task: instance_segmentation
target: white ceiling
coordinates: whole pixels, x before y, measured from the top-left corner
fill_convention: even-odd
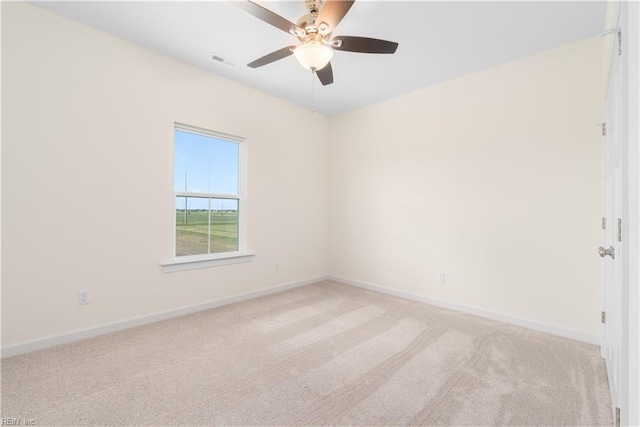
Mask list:
[[[315,91],[315,110],[330,115],[340,113],[581,39],[595,36],[603,29],[606,6],[604,2],[522,2],[518,1],[490,2],[376,1],[358,0],[335,31],[334,35],[356,35],[390,40],[400,43],[395,55],[379,55],[336,52],[333,60],[334,84],[324,87],[299,65],[293,56],[257,69],[247,68],[246,64],[270,52],[294,43],[295,38],[259,20],[226,1],[200,2],[170,2],[162,1],[140,2],[68,2],[37,2],[38,6],[235,81],[309,108]],[[257,1],[261,4],[293,22],[306,13],[303,0],[295,1]],[[234,68],[211,60],[213,53],[220,54],[237,63]]]

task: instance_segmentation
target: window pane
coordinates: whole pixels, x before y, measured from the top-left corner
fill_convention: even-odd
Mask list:
[[[177,197],[176,204],[176,256],[207,254],[209,246],[209,198],[181,197]]]
[[[239,145],[238,143],[222,140],[209,136],[199,135],[175,129],[174,135],[175,143],[174,191],[186,191],[204,193],[237,194],[239,190],[238,185]]]
[[[227,252],[238,251],[238,200],[222,199],[211,199],[211,214],[210,253]]]
[[[183,256],[225,252],[234,252],[238,250],[238,199],[219,199],[195,197],[187,197],[177,196],[176,201],[176,256]]]

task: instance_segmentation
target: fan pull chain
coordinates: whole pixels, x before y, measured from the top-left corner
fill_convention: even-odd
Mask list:
[[[311,72],[312,78],[312,106],[311,111],[313,115],[315,112],[315,76],[316,72],[315,69],[312,69],[312,74]]]

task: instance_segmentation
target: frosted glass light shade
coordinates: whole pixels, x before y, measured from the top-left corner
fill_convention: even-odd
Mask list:
[[[321,43],[311,42],[296,47],[294,51],[294,55],[302,66],[307,69],[312,69],[319,70],[325,67],[332,58],[333,56],[333,50],[329,47]]]

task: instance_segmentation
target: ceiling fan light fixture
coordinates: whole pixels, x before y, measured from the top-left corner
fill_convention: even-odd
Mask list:
[[[296,47],[293,53],[296,58],[303,67],[310,70],[312,69],[319,70],[325,67],[333,57],[333,51],[330,47],[318,42],[310,42]]]

